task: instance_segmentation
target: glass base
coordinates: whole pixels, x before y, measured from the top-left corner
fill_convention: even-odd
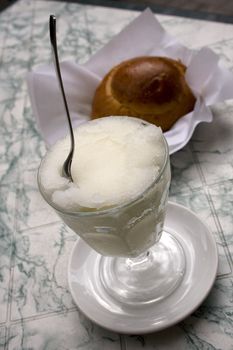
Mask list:
[[[176,238],[171,233],[164,231],[159,241],[146,252],[135,258],[101,257],[100,264],[100,279],[103,287],[108,294],[112,297],[123,303],[137,305],[150,303],[162,300],[172,293],[180,284],[183,278],[185,271],[185,255],[182,247]]]

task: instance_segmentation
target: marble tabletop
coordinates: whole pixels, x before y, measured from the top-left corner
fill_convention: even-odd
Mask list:
[[[72,300],[67,283],[67,264],[70,252],[77,238],[75,234],[66,228],[55,214],[42,199],[38,191],[36,181],[36,173],[41,158],[45,152],[45,146],[32,113],[25,78],[26,74],[34,67],[51,61],[48,31],[48,15],[55,12],[59,19],[59,34],[60,56],[64,59],[71,59],[81,63],[85,61],[139,14],[135,11],[61,2],[29,0],[19,0],[0,14],[0,181],[1,185],[0,218],[0,350],[39,349],[121,350],[158,349],[180,350],[185,349],[233,349],[233,199],[233,102],[230,101],[213,106],[214,120],[211,124],[199,124],[191,140],[183,149],[171,156],[172,170],[172,181],[170,193],[170,199],[182,204],[196,212],[207,223],[216,239],[219,251],[219,265],[217,279],[208,297],[194,313],[175,326],[161,332],[147,335],[121,335],[104,329],[94,324],[78,311]],[[227,67],[233,70],[233,25],[164,15],[156,16],[167,31],[176,36],[182,43],[191,48],[209,47],[219,54]]]

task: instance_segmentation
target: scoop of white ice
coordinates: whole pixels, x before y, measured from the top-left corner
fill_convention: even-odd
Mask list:
[[[80,207],[94,208],[98,208],[120,205],[133,199],[142,193],[155,179],[164,160],[164,147],[161,129],[152,124],[146,124],[141,120],[134,118],[113,116],[97,119],[81,125],[75,131],[75,151],[71,169],[73,184],[62,176],[62,167],[68,153],[70,141],[68,137],[61,141],[55,144],[47,154],[42,164],[40,172],[41,176],[41,182],[45,191],[50,195],[53,202],[60,207],[72,210],[80,210]]]

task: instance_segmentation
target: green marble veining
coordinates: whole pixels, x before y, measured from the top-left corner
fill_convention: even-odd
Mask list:
[[[12,253],[13,232],[14,228],[15,204],[15,200],[14,185],[10,190],[8,185],[1,185],[1,195],[0,218],[0,306],[0,323],[6,323],[8,306],[10,301],[9,296],[10,288],[9,290],[10,280],[11,259]]]
[[[0,184],[1,188],[0,215],[0,350],[42,349],[123,350],[155,349],[162,350],[216,349],[233,350],[233,216],[232,212],[233,204],[233,106],[232,101],[213,106],[214,120],[211,124],[200,124],[188,145],[171,157],[172,179],[170,199],[186,206],[194,211],[208,224],[217,241],[220,261],[216,283],[205,301],[194,313],[177,325],[157,334],[134,336],[122,336],[96,326],[76,309],[68,289],[67,278],[67,267],[69,255],[76,238],[74,234],[62,224],[59,218],[43,200],[38,192],[36,177],[39,163],[46,150],[45,145],[32,113],[25,78],[28,71],[38,65],[51,62],[51,56],[48,32],[48,18],[51,13],[57,14],[58,22],[58,41],[60,58],[69,59],[80,63],[84,62],[139,14],[135,11],[124,10],[62,2],[31,0],[20,0],[0,14]],[[178,37],[183,44],[195,49],[207,45],[220,55],[224,63],[232,70],[233,44],[233,31],[231,25],[160,15],[159,19],[167,31]]]
[[[198,188],[202,187],[202,183],[198,167],[197,166],[191,150],[189,144],[182,149],[177,152],[170,157],[172,177],[172,181],[170,189],[170,194],[175,195],[181,192],[186,192],[192,189]]]
[[[12,295],[12,303],[11,316],[12,320],[16,320],[20,318],[31,317],[38,314],[50,313],[56,311],[66,311],[74,307],[67,285],[66,278],[66,269],[62,268],[67,265],[67,260],[71,249],[76,239],[76,234],[72,233],[61,223],[43,226],[17,234],[14,238],[14,249],[13,253],[14,265],[14,279]],[[44,242],[47,242],[47,250],[44,249]],[[49,239],[46,238],[49,234]]]
[[[214,118],[214,123],[200,125],[196,130],[193,136],[193,141],[192,141],[194,152],[200,165],[204,180],[208,184],[219,183],[233,178],[233,145],[232,141],[233,137],[233,121],[232,117],[233,109],[232,101],[225,104],[218,105],[213,108]]]
[[[10,330],[9,340],[10,338],[9,349],[14,350],[29,349],[65,349],[89,349],[93,350],[106,349],[119,350],[119,335],[106,331],[93,324],[77,312],[72,312],[65,314],[59,314],[45,318],[41,318],[30,322],[22,322],[21,324],[13,325]],[[38,344],[33,347],[32,348],[33,344]]]
[[[5,346],[6,342],[5,327],[0,327],[0,349],[3,350]]]

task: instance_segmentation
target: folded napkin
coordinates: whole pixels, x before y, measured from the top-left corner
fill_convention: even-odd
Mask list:
[[[150,56],[165,56],[180,60],[187,66],[186,79],[197,99],[193,111],[179,119],[171,129],[164,133],[168,143],[170,154],[182,148],[190,139],[196,126],[201,122],[211,122],[213,117],[209,106],[213,104],[233,97],[233,75],[226,69],[219,64],[219,58],[214,52],[207,48],[203,48],[198,51],[191,50],[185,47],[165,31],[151,11],[147,9],[136,18],[106,45],[90,58],[85,64],[81,65],[68,61],[61,63],[61,71],[72,120],[74,127],[89,119],[91,111],[91,104],[96,88],[107,72],[115,65],[125,60],[133,57],[145,55]],[[68,132],[64,108],[53,64],[41,66],[29,73],[27,79],[32,108],[43,137],[48,146],[51,145]]]

